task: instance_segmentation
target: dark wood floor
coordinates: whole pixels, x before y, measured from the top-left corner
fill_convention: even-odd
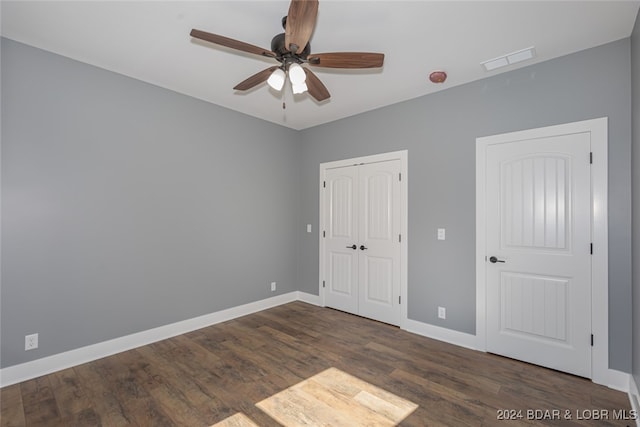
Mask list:
[[[443,425],[459,426],[576,425],[634,425],[636,421],[612,420],[622,409],[629,415],[630,408],[627,395],[592,383],[587,380],[489,354],[469,350],[411,334],[394,327],[333,310],[295,302],[193,332],[2,389],[0,426],[113,426],[128,425],[151,426],[209,426],[241,411],[260,426],[279,425],[256,407],[255,403],[330,367],[334,367],[418,404],[419,408],[400,424],[408,426]],[[596,409],[610,420],[577,420],[593,416]],[[544,415],[555,416],[554,410],[560,410],[561,420],[540,420]],[[510,421],[497,419],[501,415],[520,415],[523,419]]]

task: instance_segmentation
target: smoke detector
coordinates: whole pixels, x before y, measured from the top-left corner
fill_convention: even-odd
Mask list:
[[[434,71],[430,73],[429,78],[429,80],[433,83],[444,83],[447,77],[447,75],[445,71],[437,70],[439,71]]]

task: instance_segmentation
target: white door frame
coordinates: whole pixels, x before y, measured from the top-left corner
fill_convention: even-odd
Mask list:
[[[400,196],[401,200],[400,213],[401,229],[400,254],[400,285],[401,311],[400,328],[405,329],[408,316],[407,304],[408,284],[407,278],[408,238],[408,150],[398,151],[323,163],[320,164],[319,173],[319,225],[318,229],[319,235],[319,293],[322,307],[325,307],[325,290],[323,286],[325,266],[325,241],[323,237],[325,218],[323,183],[325,179],[325,171],[328,169],[394,160],[400,160],[401,177],[400,186]]]
[[[486,351],[486,237],[485,198],[486,152],[489,145],[568,134],[589,132],[591,136],[591,150],[593,154],[593,163],[591,168],[592,222],[592,236],[594,248],[592,259],[592,329],[594,337],[594,344],[592,348],[592,381],[599,384],[610,385],[617,381],[614,371],[609,369],[608,286],[608,164],[607,156],[608,138],[608,121],[606,117],[596,119],[484,137],[476,138],[476,334],[478,350]]]

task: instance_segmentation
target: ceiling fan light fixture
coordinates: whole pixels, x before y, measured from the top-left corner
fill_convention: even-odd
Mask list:
[[[289,78],[294,86],[304,84],[306,79],[306,75],[303,68],[297,63],[292,63],[289,67],[288,71],[289,73]]]
[[[304,81],[301,83],[296,84],[292,82],[292,89],[294,94],[301,94],[307,91],[309,89]]]
[[[271,74],[267,81],[268,85],[272,88],[278,91],[282,90],[284,85],[286,76],[284,71],[282,69],[278,68]]]

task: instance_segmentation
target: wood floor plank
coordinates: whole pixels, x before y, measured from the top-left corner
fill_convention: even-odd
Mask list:
[[[54,399],[53,392],[50,385],[50,376],[45,376],[37,378],[22,383],[21,387],[23,406],[32,406],[42,401]]]
[[[66,426],[100,427],[103,425],[101,421],[100,415],[92,408],[88,408],[76,413],[62,419],[61,425]]]
[[[22,426],[26,423],[23,406],[21,386],[19,383],[0,389],[0,427],[13,427]]]
[[[298,404],[322,408],[336,426],[347,421],[330,409],[345,405],[346,394],[326,389],[323,384],[304,381],[331,368],[336,368],[374,388],[355,392],[361,404],[377,407],[391,417],[396,409],[383,395],[369,391],[380,389],[419,406],[398,424],[404,426],[523,426],[527,425],[620,426],[632,425],[635,420],[613,419],[613,412],[629,415],[631,408],[626,394],[597,385],[588,380],[490,354],[482,353],[418,336],[395,327],[330,309],[294,302],[192,332],[1,389],[0,394],[0,427],[19,426],[211,426],[241,413],[244,421],[260,426],[275,426],[280,424],[256,405],[302,383],[301,392],[291,398]],[[572,420],[540,420],[524,418],[506,421],[497,420],[501,411],[548,410],[570,410]],[[311,412],[301,414],[291,402],[281,402],[279,410],[294,412],[308,422],[320,422],[321,418]],[[608,411],[609,419],[577,419],[580,410]],[[367,409],[358,409],[355,413],[365,421]]]
[[[61,418],[72,418],[77,414],[91,408],[92,404],[81,385],[81,382],[73,368],[69,368],[49,375],[52,391],[55,397]]]
[[[125,408],[117,395],[115,395],[108,383],[108,380],[102,377],[98,371],[98,367],[100,360],[73,367],[82,383],[83,388],[91,402],[95,411],[104,420],[105,424],[110,424],[119,426],[130,425],[133,423],[133,418],[127,409]]]

